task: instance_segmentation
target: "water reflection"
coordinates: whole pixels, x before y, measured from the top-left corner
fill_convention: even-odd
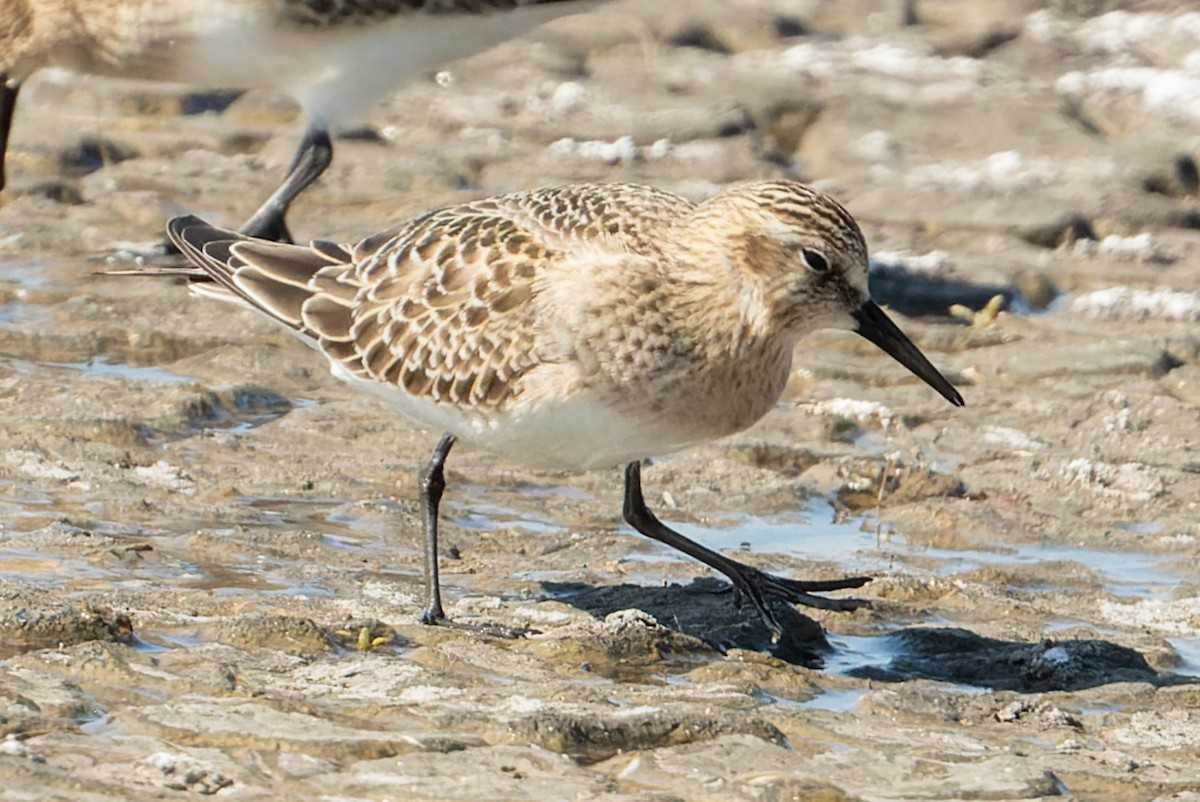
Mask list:
[[[1076,563],[1100,575],[1106,590],[1117,596],[1142,597],[1168,597],[1182,578],[1172,572],[1171,557],[1142,552],[1112,551],[1083,547],[1046,544],[1003,544],[984,549],[974,548],[960,549],[936,548],[910,543],[901,535],[877,536],[871,515],[840,521],[831,503],[818,499],[799,516],[767,518],[755,516],[730,517],[731,524],[717,526],[682,523],[675,526],[685,535],[713,548],[729,552],[748,547],[758,553],[778,553],[805,560],[835,562],[855,572],[886,572],[896,570],[898,564],[941,577],[987,567],[1024,566],[1057,562]],[[653,562],[678,559],[677,553],[656,544],[648,554],[633,555],[631,559]],[[1043,587],[1032,590],[1057,590]],[[927,568],[932,559],[937,564]]]
[[[173,373],[161,367],[151,366],[140,367],[120,362],[112,362],[108,356],[101,355],[84,362],[49,362],[41,363],[48,367],[59,368],[78,372],[90,377],[114,377],[135,382],[145,382],[161,384],[195,384],[195,379]]]

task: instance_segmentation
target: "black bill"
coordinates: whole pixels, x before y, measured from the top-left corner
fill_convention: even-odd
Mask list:
[[[961,395],[931,363],[917,347],[896,325],[875,302],[868,300],[851,315],[857,323],[857,333],[876,345],[903,365],[956,406],[965,406]]]

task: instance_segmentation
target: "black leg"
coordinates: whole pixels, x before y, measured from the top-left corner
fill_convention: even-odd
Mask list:
[[[427,588],[428,605],[420,620],[425,624],[438,624],[445,620],[445,614],[441,602],[438,563],[438,511],[445,484],[443,469],[445,460],[456,440],[452,434],[444,434],[434,450],[432,456],[420,475],[420,498],[425,521],[426,535],[425,572]]]
[[[635,461],[626,465],[625,476],[624,517],[638,532],[674,548],[700,561],[728,577],[737,591],[750,599],[764,623],[776,637],[781,633],[781,627],[767,604],[766,597],[821,609],[848,611],[864,606],[868,603],[857,599],[830,599],[810,594],[817,592],[860,587],[870,581],[870,577],[852,577],[828,581],[801,581],[775,576],[726,557],[695,542],[664,525],[646,506],[642,492],[640,462]]]
[[[16,103],[21,84],[15,79],[10,78],[4,73],[0,71],[0,191],[4,188],[6,183],[5,166],[8,139],[15,111]]]
[[[291,204],[298,195],[321,175],[332,161],[332,142],[326,128],[313,126],[306,131],[283,181],[275,191],[240,229],[240,233],[250,236],[282,242],[293,242],[292,237],[286,223],[285,218]]]

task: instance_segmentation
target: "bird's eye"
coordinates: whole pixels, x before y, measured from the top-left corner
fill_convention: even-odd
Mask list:
[[[828,259],[822,252],[809,248],[805,248],[801,250],[801,256],[808,269],[817,274],[823,274],[828,272],[830,268],[830,264]]]

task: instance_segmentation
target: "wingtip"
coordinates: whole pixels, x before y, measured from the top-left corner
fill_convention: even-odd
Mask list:
[[[214,243],[219,242],[234,243],[248,238],[238,232],[214,225],[197,216],[188,214],[171,218],[167,223],[166,229],[168,238],[186,256],[193,252],[198,255]]]
[[[168,220],[166,227],[168,233],[177,232],[181,232],[187,228],[198,225],[205,226],[209,225],[206,221],[195,215],[187,214],[173,217]]]
[[[197,216],[188,214],[174,217],[168,220],[166,227],[166,232],[169,239],[175,246],[181,250],[185,240],[184,235],[187,229],[198,225],[207,226],[206,222]]]

